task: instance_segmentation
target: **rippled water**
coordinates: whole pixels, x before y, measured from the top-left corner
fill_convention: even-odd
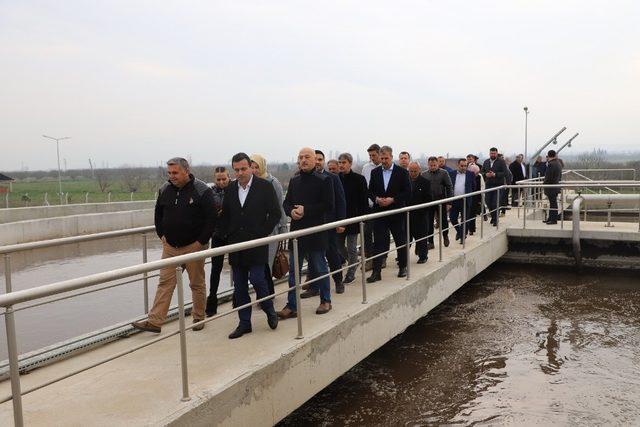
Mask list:
[[[282,426],[305,425],[489,425],[500,424],[540,425],[640,425],[640,280],[631,273],[590,271],[577,274],[567,270],[547,267],[496,264],[465,286],[432,312],[350,370],[283,421]]]

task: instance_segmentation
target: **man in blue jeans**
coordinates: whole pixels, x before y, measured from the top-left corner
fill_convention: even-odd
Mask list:
[[[328,214],[334,210],[334,193],[332,179],[315,171],[316,158],[315,150],[310,148],[304,148],[299,151],[298,161],[300,172],[290,180],[287,193],[283,205],[285,214],[291,217],[291,232],[324,224]],[[328,274],[329,270],[325,256],[325,249],[328,244],[327,232],[323,231],[298,238],[298,260],[301,268],[304,257],[308,259],[312,277],[318,277]],[[316,311],[317,314],[324,314],[331,310],[330,285],[329,276],[317,281],[320,298],[320,304]],[[288,304],[277,314],[280,319],[296,318],[298,309],[294,290],[288,293]],[[289,287],[295,287],[295,264],[293,254],[293,242],[289,243],[290,262],[289,277]]]

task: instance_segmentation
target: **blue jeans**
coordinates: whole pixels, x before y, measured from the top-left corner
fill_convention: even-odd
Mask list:
[[[299,274],[301,278],[301,270],[303,261],[306,255],[308,262],[308,267],[313,278],[328,274],[329,270],[324,251],[320,250],[316,251],[310,251],[306,252],[302,250],[298,252],[299,258],[299,265],[300,269]],[[330,293],[330,281],[328,276],[314,283],[318,285],[321,302],[331,302]],[[295,287],[295,267],[293,249],[289,248],[289,288]],[[288,294],[288,301],[287,305],[292,311],[297,311],[296,299],[295,294],[295,290],[291,290]]]
[[[256,265],[249,267],[233,267],[234,293],[234,299],[236,306],[241,306],[247,304],[251,301],[248,290],[248,283],[250,279],[258,299],[264,298],[270,294],[268,288],[267,281],[265,275],[265,265]],[[251,327],[251,317],[252,307],[248,307],[238,311],[239,318],[241,326]],[[266,313],[274,312],[273,298],[260,303],[262,310]]]

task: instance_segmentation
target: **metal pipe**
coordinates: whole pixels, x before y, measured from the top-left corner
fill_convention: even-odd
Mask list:
[[[466,216],[466,207],[467,201],[468,200],[464,199],[462,200],[463,206],[463,215],[462,234],[461,239],[463,247],[464,250],[466,246],[466,231],[467,227]]]
[[[500,190],[501,192],[501,187],[496,187],[496,201],[497,199],[496,208],[496,221],[495,225],[497,231],[499,228],[500,207],[501,205],[501,197]]]
[[[14,421],[15,426],[23,426],[23,419],[22,400],[18,353],[16,332],[13,306],[7,306],[5,314],[5,323],[9,361],[11,384],[12,398]],[[12,293],[12,285],[11,262],[10,255],[4,254],[5,280],[5,293]]]
[[[527,196],[528,191],[524,191],[522,192],[523,208],[523,229],[526,229],[527,206],[528,201]]]
[[[184,301],[184,294],[182,272],[181,265],[175,268],[176,282],[178,297],[179,328],[180,334],[180,356],[182,380],[182,402],[190,400],[189,394],[188,373],[187,348],[185,324]]]
[[[560,226],[561,230],[564,229],[564,217],[565,213],[564,204],[564,188],[561,188],[560,203],[561,214],[560,215]]]
[[[581,267],[581,257],[580,234],[580,215],[573,214],[572,217],[572,240],[574,253],[574,257],[576,261],[576,266]],[[581,205],[583,200],[582,196],[577,196],[574,200],[572,206],[572,213],[580,212]]]
[[[359,224],[360,238],[360,246],[361,268],[361,275],[362,297],[362,304],[367,304],[366,283],[366,265],[365,242],[365,231],[364,233],[365,224],[362,220]]]
[[[146,315],[149,311],[149,305],[148,282],[148,272],[145,271],[143,274],[143,287],[144,307],[144,311]],[[147,264],[148,260],[148,245],[147,236],[144,232],[142,235],[143,241],[143,263]]]
[[[485,210],[485,194],[484,191],[481,195],[481,209],[480,228],[480,234],[481,240],[483,237],[483,230],[484,226],[483,226],[486,213]]]
[[[298,329],[296,339],[303,339],[302,318],[301,296],[300,275],[299,256],[298,239],[294,237],[293,242],[294,272],[295,298],[296,298],[297,324]]]
[[[612,202],[608,202],[607,205],[607,224],[605,224],[605,227],[614,227],[614,226],[611,222],[611,210]]]
[[[443,258],[443,248],[442,250],[443,242],[443,230],[442,230],[444,225],[442,223],[442,204],[438,204],[438,216],[439,214],[438,220],[440,224],[439,229],[439,237],[438,241],[439,245],[439,262],[442,262]]]
[[[410,228],[410,211],[407,211],[406,214],[406,249],[405,247],[406,253],[406,280],[410,280],[410,241],[411,237]],[[416,241],[416,245],[417,247],[417,243]]]

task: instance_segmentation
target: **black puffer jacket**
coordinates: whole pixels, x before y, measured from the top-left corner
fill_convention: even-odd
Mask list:
[[[197,240],[204,245],[208,244],[214,230],[216,218],[213,193],[210,187],[190,174],[191,180],[184,187],[178,188],[168,181],[160,188],[155,208],[155,226],[157,234],[160,238],[164,236],[168,244],[175,247],[182,247],[191,244]]]

